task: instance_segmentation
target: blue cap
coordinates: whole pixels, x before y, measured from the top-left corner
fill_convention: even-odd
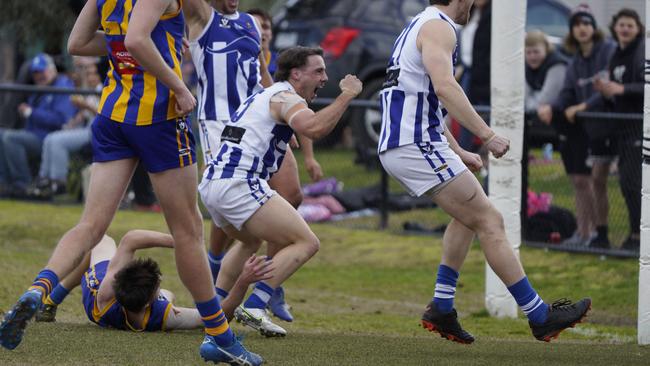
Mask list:
[[[55,65],[52,57],[44,53],[40,53],[33,58],[30,65],[30,72],[42,72],[50,67],[54,67]]]

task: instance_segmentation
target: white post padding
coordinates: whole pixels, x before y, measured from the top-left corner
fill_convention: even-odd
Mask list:
[[[639,282],[638,327],[638,342],[641,346],[650,344],[650,83],[650,69],[648,63],[650,59],[650,31],[646,30],[645,51],[646,64],[645,71],[644,110],[643,133],[643,152],[641,206],[642,204],[640,235]],[[645,0],[646,18],[645,25],[650,24],[650,0]]]
[[[521,240],[521,163],[523,147],[524,129],[525,70],[524,49],[526,13],[527,1],[493,0],[492,5],[491,84],[491,127],[498,134],[510,139],[510,151],[499,160],[490,155],[489,178],[489,198],[504,218],[507,239],[512,245],[517,255]],[[517,305],[505,285],[486,264],[486,291],[485,304],[490,315],[498,317],[517,317]],[[474,62],[481,62],[484,60],[474,60]]]

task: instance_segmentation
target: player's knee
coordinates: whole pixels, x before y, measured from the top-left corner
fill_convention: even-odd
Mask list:
[[[320,241],[316,235],[312,233],[311,232],[308,238],[307,237],[305,248],[305,252],[308,256],[309,258],[313,256],[319,251],[320,247]]]

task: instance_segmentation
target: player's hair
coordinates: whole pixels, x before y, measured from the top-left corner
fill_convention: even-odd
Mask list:
[[[153,260],[149,258],[139,258],[133,260],[115,274],[115,280],[113,284],[113,288],[117,302],[129,311],[136,312],[140,311],[148,305],[152,301],[161,282],[161,272],[157,263]]]
[[[620,18],[632,18],[635,22],[639,30],[639,34],[636,37],[645,35],[645,28],[642,22],[638,13],[634,10],[627,8],[623,8],[617,12],[612,18],[609,28],[610,31],[614,40],[618,42],[617,36],[615,30],[616,24]]]
[[[271,17],[269,13],[266,11],[262,9],[258,8],[252,8],[247,11],[247,13],[251,15],[256,16],[256,15],[261,17],[265,20],[269,21],[269,22],[273,27],[273,22]]]
[[[318,56],[323,56],[323,50],[319,47],[313,47],[296,46],[287,49],[280,53],[277,60],[277,70],[274,76],[275,81],[285,81],[289,80],[291,74],[291,70],[295,68],[301,68],[307,64],[309,56],[317,55]]]
[[[450,4],[452,0],[429,0],[430,5],[443,5],[445,6],[450,5]]]

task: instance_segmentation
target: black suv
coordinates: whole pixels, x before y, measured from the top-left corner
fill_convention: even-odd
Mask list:
[[[314,0],[279,0],[272,8],[274,23],[274,49],[281,50],[295,45],[318,46],[324,48],[330,80],[337,81],[349,73],[357,75],[364,82],[364,89],[359,99],[377,100],[384,79],[386,66],[395,40],[405,25],[429,4],[429,0],[334,0],[330,1]],[[555,0],[528,0],[527,29],[540,29],[558,40],[568,28],[569,9]],[[361,160],[366,160],[375,153],[381,118],[379,110],[355,108],[347,117],[348,124],[352,127],[355,144]],[[337,82],[329,82],[319,93],[319,97],[330,98],[336,96],[339,92]]]

